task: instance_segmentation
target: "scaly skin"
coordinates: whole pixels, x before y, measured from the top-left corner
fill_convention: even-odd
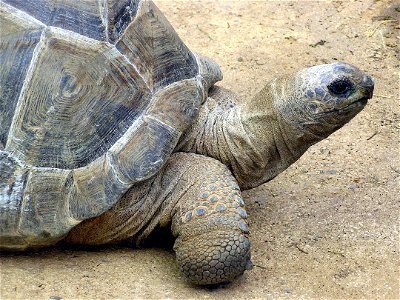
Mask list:
[[[166,226],[172,225],[172,231],[176,239],[174,247],[177,257],[178,264],[183,274],[192,282],[196,284],[209,284],[232,280],[245,270],[251,267],[250,256],[250,244],[247,237],[248,229],[246,222],[247,216],[241,196],[238,184],[227,167],[215,159],[192,153],[175,153],[169,160],[164,168],[152,179],[131,189],[113,208],[97,218],[86,220],[74,228],[66,238],[66,242],[78,244],[94,244],[116,243],[129,240],[131,244],[139,244],[157,225]]]
[[[269,181],[298,159],[310,146],[326,137],[352,119],[365,105],[368,99],[372,97],[373,79],[353,66],[343,63],[311,67],[292,75],[271,81],[250,101],[239,100],[233,93],[221,88],[211,90],[208,99],[201,109],[198,118],[182,138],[176,150],[189,153],[177,153],[171,156],[164,168],[153,178],[132,188],[112,209],[100,216],[83,222],[72,230],[66,240],[72,243],[95,244],[114,243],[126,240],[137,245],[157,226],[170,226],[176,239],[174,248],[180,269],[191,282],[198,284],[213,284],[232,280],[250,266],[250,246],[247,236],[246,214],[240,194],[240,189],[249,189]]]
[[[200,155],[179,153],[171,159],[179,159],[174,165],[179,166],[178,170],[185,168],[187,172],[182,180],[191,183],[190,187],[180,200],[174,210],[173,216],[172,231],[177,238],[174,247],[177,257],[178,264],[181,270],[191,282],[198,284],[209,284],[232,280],[246,269],[251,267],[250,256],[250,244],[247,238],[248,230],[246,222],[247,216],[241,196],[238,184],[226,166],[214,159]]]
[[[366,98],[372,98],[373,82],[370,77],[355,67],[344,63],[338,63],[330,65],[321,65],[306,69],[292,75],[280,77],[267,83],[262,90],[249,101],[241,99],[231,91],[216,86],[210,93],[208,99],[201,109],[197,119],[181,140],[178,146],[179,151],[192,152],[212,157],[230,167],[242,190],[256,187],[272,179],[296,161],[309,147],[325,138],[351,120],[366,105]],[[351,94],[340,96],[332,95],[327,88],[328,80],[334,82],[340,79],[347,79],[354,82],[355,88]],[[349,105],[365,98],[365,102],[358,103],[349,109],[343,110]]]

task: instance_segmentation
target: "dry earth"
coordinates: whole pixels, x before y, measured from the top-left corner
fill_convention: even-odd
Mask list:
[[[191,49],[214,58],[222,67],[225,78],[221,85],[230,88],[246,98],[260,89],[266,79],[307,66],[339,60],[350,62],[369,72],[376,80],[375,96],[366,108],[353,121],[324,141],[312,147],[297,163],[272,181],[254,190],[245,193],[250,221],[253,263],[255,267],[233,283],[212,290],[191,286],[182,279],[175,264],[173,251],[154,248],[147,249],[109,248],[91,251],[78,251],[69,249],[52,249],[32,254],[1,256],[1,299],[114,299],[188,298],[205,299],[261,299],[336,298],[399,299],[399,181],[400,175],[399,152],[399,64],[398,49],[400,4],[393,1],[228,1],[156,1],[156,2]]]

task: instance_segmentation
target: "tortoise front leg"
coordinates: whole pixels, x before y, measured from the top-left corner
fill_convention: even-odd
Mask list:
[[[250,257],[250,244],[247,237],[248,231],[246,220],[246,215],[238,184],[226,166],[214,159],[197,154],[187,153],[177,153],[172,155],[165,165],[156,176],[141,184],[135,186],[128,191],[110,210],[98,217],[84,221],[73,229],[66,238],[66,242],[84,244],[93,244],[116,243],[124,241],[133,244],[139,244],[159,225],[163,227],[172,224],[172,231],[176,239],[174,247],[180,269],[189,280],[196,284],[213,284],[229,281],[241,274],[251,266]]]
[[[179,153],[172,156],[176,163],[169,163],[168,166],[175,175],[180,174],[180,188],[186,186],[185,192],[180,194],[180,198],[172,212],[172,230],[176,239],[174,247],[180,269],[185,276],[192,282],[196,284],[212,284],[230,281],[251,267],[250,254],[250,243],[247,237],[248,229],[246,222],[247,217],[238,184],[226,166],[214,159],[200,155],[194,154]]]

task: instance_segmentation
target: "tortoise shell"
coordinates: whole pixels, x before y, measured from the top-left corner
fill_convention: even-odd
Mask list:
[[[152,176],[160,169],[175,147],[181,135],[196,116],[199,106],[204,102],[208,88],[222,77],[219,67],[210,60],[193,53],[181,40],[163,15],[151,1],[129,0],[2,0],[0,4],[0,170],[0,234],[5,244],[36,245],[59,239],[71,228],[82,220],[99,215],[112,206],[129,187]]]

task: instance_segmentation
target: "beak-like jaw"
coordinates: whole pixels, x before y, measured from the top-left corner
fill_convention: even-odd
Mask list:
[[[363,78],[362,83],[359,85],[364,88],[366,96],[367,101],[368,100],[372,98],[374,89],[374,81],[372,77],[370,75],[366,74],[365,74]]]
[[[347,111],[352,110],[361,111],[368,102],[368,100],[372,98],[374,89],[374,83],[373,79],[370,75],[366,74],[362,77],[362,81],[359,85],[358,90],[353,97],[350,97],[354,100],[352,102],[342,109],[342,111]]]
[[[298,90],[303,91],[295,104],[299,107],[296,114],[298,119],[297,121],[305,130],[318,136],[325,137],[341,127],[348,122],[364,108],[368,101],[373,96],[374,84],[373,78],[356,67],[346,63],[333,63],[335,64],[317,66],[306,69],[300,72],[300,78]]]

